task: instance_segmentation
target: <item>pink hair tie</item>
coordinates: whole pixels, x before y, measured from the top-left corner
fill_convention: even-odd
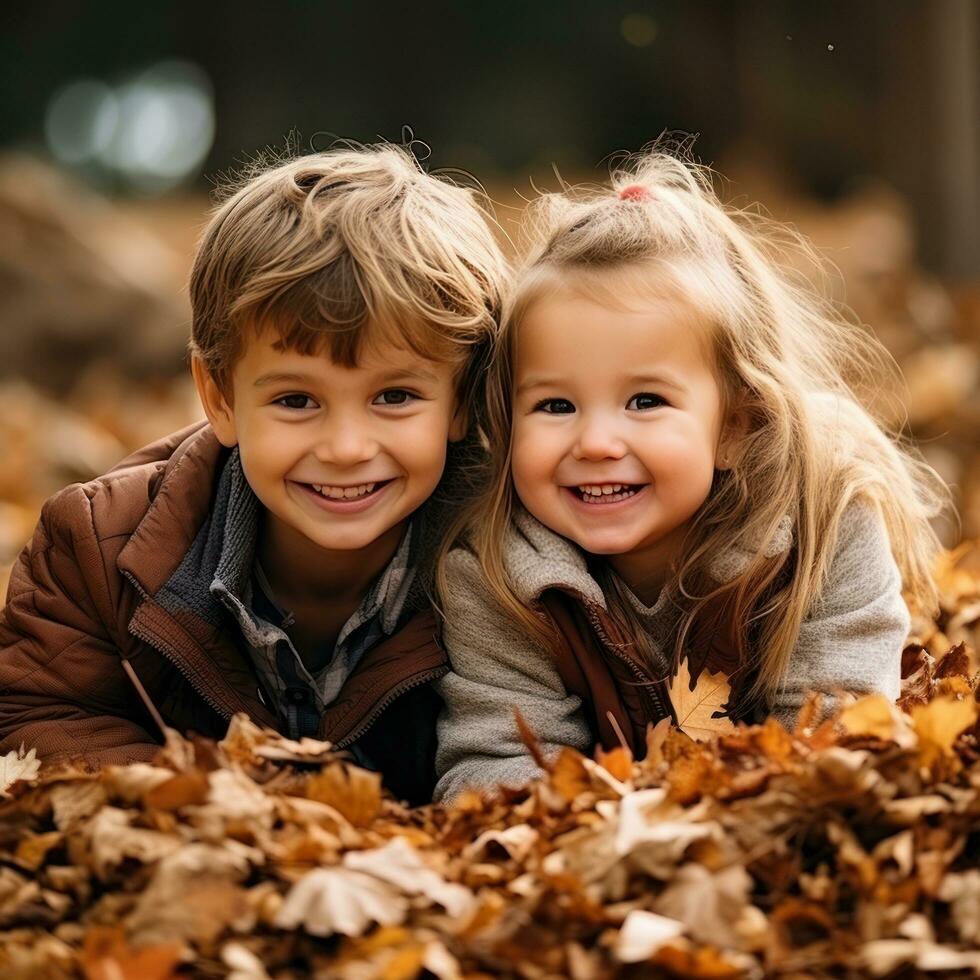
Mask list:
[[[618,196],[621,201],[630,201],[647,202],[653,200],[653,195],[645,186],[633,184],[628,186],[621,190]]]

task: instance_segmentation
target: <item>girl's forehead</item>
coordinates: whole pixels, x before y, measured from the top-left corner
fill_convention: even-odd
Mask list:
[[[588,266],[542,270],[530,285],[524,306],[523,319],[536,308],[542,305],[566,303],[572,299],[585,300],[605,309],[627,313],[647,311],[652,309],[671,310],[675,316],[691,323],[706,323],[712,316],[700,307],[698,291],[690,288],[691,269],[665,262],[645,262],[593,267]]]

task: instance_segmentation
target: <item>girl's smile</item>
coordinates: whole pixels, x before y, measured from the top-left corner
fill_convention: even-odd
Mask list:
[[[575,500],[590,508],[601,508],[603,515],[610,513],[613,505],[631,502],[641,499],[643,492],[648,488],[650,484],[611,484],[607,483],[581,486],[565,487]]]

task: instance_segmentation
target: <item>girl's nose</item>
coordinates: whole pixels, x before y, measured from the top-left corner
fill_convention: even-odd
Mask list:
[[[622,458],[628,451],[625,443],[610,426],[603,424],[598,420],[585,424],[579,431],[572,452],[574,459],[593,461]]]

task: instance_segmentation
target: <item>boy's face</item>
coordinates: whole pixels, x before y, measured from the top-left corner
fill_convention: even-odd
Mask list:
[[[251,341],[232,371],[230,397],[223,396],[197,361],[193,370],[207,413],[221,442],[227,446],[238,445],[245,476],[271,520],[326,550],[348,551],[366,548],[404,521],[432,494],[444,471],[448,441],[463,438],[465,422],[457,411],[452,365],[427,360],[414,353],[387,345],[364,349],[357,367],[347,368],[334,363],[326,353],[307,355],[277,348],[277,334],[267,330]]]

